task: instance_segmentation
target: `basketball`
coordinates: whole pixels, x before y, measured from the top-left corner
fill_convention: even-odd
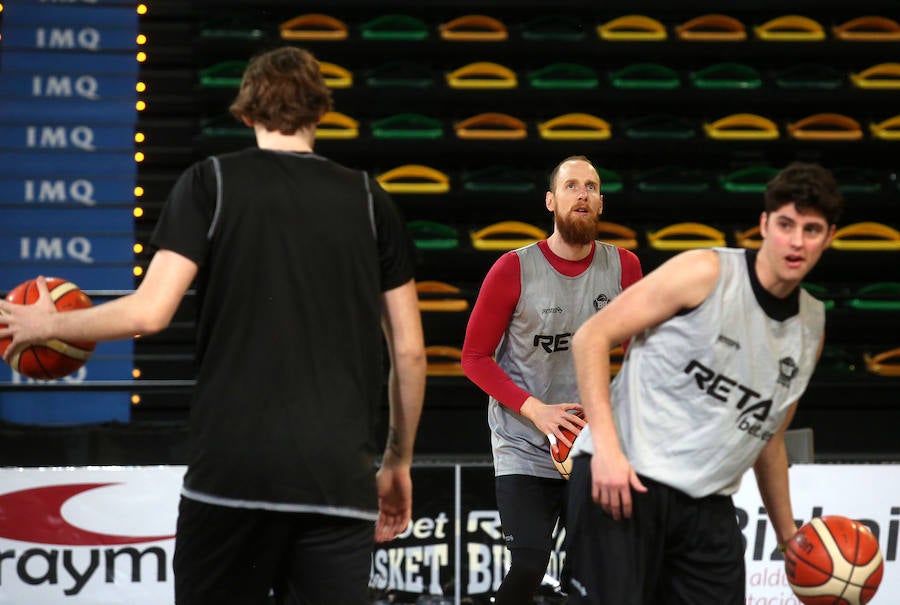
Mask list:
[[[47,380],[62,378],[75,372],[85,364],[92,354],[96,343],[82,342],[66,342],[56,339],[50,339],[41,344],[27,347],[9,359],[9,365],[17,372],[32,379]],[[89,297],[74,284],[64,279],[52,277],[46,280],[51,297],[60,312],[90,307],[92,303]],[[5,298],[10,302],[20,304],[33,304],[40,297],[36,280],[29,280],[14,288]],[[0,354],[4,354],[11,341],[9,338],[2,338],[0,342]]]
[[[833,515],[814,518],[808,523],[801,527],[785,547],[785,568],[788,581],[800,601],[807,605],[861,605],[871,600],[877,590],[883,576],[883,561],[877,540],[868,527],[847,517]]]
[[[554,465],[563,477],[568,480],[570,476],[572,465],[572,461],[570,457],[571,447],[557,440],[556,435],[550,434],[548,438],[550,442],[550,454]],[[574,442],[576,435],[570,430],[561,426],[560,431],[570,442]],[[578,416],[583,418],[583,415],[579,413]]]

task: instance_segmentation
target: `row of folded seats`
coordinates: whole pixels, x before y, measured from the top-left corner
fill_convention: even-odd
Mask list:
[[[675,23],[644,15],[626,15],[602,21],[568,15],[546,16],[509,23],[488,15],[470,14],[432,24],[407,14],[387,14],[351,24],[331,15],[308,13],[274,23],[250,24],[239,16],[224,17],[201,28],[200,37],[209,40],[245,39],[259,45],[277,40],[301,43],[352,40],[411,43],[403,47],[415,51],[415,42],[434,39],[452,42],[571,42],[750,41],[795,42],[848,41],[900,42],[900,24],[888,17],[867,15],[837,23],[824,23],[801,15],[785,15],[758,23],[746,23],[729,15],[707,14]],[[391,60],[355,71],[327,60],[329,45],[314,44],[327,84],[335,90],[362,86],[414,91],[442,87],[453,90],[508,90],[523,87],[570,91],[597,89],[607,85],[615,89],[657,91],[684,89],[756,90],[770,86],[787,90],[900,89],[900,61],[852,67],[785,61],[765,70],[740,62],[721,62],[676,69],[660,63],[637,62],[603,70],[586,63],[558,62],[525,68],[488,61],[475,61],[444,71],[427,62]],[[463,119],[404,112],[373,119],[335,111],[323,117],[316,137],[320,139],[353,139],[410,140],[419,145],[453,136],[467,140],[522,140],[534,135],[547,140],[668,139],[772,140],[782,138],[819,141],[900,140],[900,114],[853,116],[834,113],[814,113],[781,123],[755,113],[736,113],[708,121],[667,114],[647,114],[610,120],[589,113],[573,112],[537,120],[496,112],[479,113]],[[379,172],[375,178],[399,200],[460,190],[472,193],[540,194],[545,183],[527,171],[498,165],[463,171],[459,178],[423,164],[405,164]],[[602,192],[702,193],[719,191],[759,195],[777,169],[757,164],[718,174],[680,166],[652,167],[626,176],[601,167]],[[449,221],[413,220],[407,223],[418,249],[439,255],[468,250],[502,253],[547,237],[545,229],[516,219],[477,226]],[[730,232],[705,223],[684,222],[640,230],[604,220],[597,238],[641,253],[649,249],[670,251],[730,244],[754,249],[760,245],[758,225]],[[832,312],[897,313],[900,309],[900,282],[891,281],[840,288],[809,283],[803,285]],[[871,346],[847,347],[827,345],[818,372],[900,376],[900,350]],[[474,303],[476,287],[424,279],[418,281],[419,303],[427,325],[443,314],[454,314],[456,327]],[[900,251],[900,233],[890,225],[868,220],[840,227],[832,246],[838,251]],[[900,187],[895,175],[867,168],[839,166],[833,169],[844,193],[876,193]],[[247,61],[227,60],[207,66],[198,73],[199,86],[211,95],[237,88]],[[462,376],[460,334],[443,340],[454,344],[430,344],[427,348],[429,376]],[[208,139],[253,135],[226,114],[204,119],[201,134]],[[611,373],[619,371],[623,350],[613,351]],[[368,54],[365,62],[385,58]]]
[[[414,15],[393,13],[381,15],[355,26],[356,35],[351,35],[351,27],[339,17],[321,13],[305,13],[276,24],[277,32],[268,23],[252,24],[235,17],[211,21],[201,29],[201,36],[208,38],[260,38],[277,36],[286,41],[340,41],[357,37],[363,40],[400,41],[420,41],[435,37],[442,40],[464,42],[502,42],[511,38],[511,31],[523,40],[546,41],[582,41],[595,33],[597,39],[613,42],[655,42],[671,39],[688,41],[739,42],[750,40],[785,42],[816,42],[830,39],[848,41],[900,41],[900,24],[889,16],[863,15],[838,23],[824,25],[820,21],[803,15],[789,14],[776,17],[762,23],[747,25],[739,19],[725,14],[703,14],[678,23],[666,23],[649,15],[633,14],[623,15],[598,24],[575,16],[542,16],[509,26],[503,20],[485,14],[467,14],[436,24],[430,24]]]
[[[647,230],[641,235],[634,229],[616,222],[601,221],[598,227],[598,239],[629,250],[644,248],[666,251],[674,251],[730,245],[753,249],[760,248],[761,240],[758,225],[735,231],[730,237],[724,231],[705,223],[687,221],[670,224],[657,229]],[[515,220],[499,221],[464,233],[464,229],[451,224],[429,220],[413,220],[406,223],[417,247],[422,250],[453,250],[469,247],[474,250],[491,251],[507,251],[531,244],[548,237],[548,232],[533,224]],[[874,221],[861,221],[838,228],[830,247],[841,251],[900,251],[900,231],[886,224]]]
[[[765,164],[752,164],[718,173],[676,164],[639,169],[631,173],[621,172],[601,166],[597,168],[603,193],[612,194],[627,191],[654,193],[675,193],[698,194],[717,191],[740,194],[763,194],[767,183],[778,173],[778,168]],[[541,190],[546,187],[546,178],[532,171],[500,164],[464,170],[455,175],[424,164],[404,164],[375,174],[375,178],[386,191],[393,194],[439,195],[458,190],[467,193],[525,194]],[[840,191],[845,194],[875,194],[900,188],[900,180],[897,173],[845,165],[830,166]]]
[[[469,140],[519,140],[528,138],[530,131],[547,140],[602,141],[618,136],[618,131],[630,139],[654,139],[687,140],[702,136],[715,140],[763,141],[780,139],[783,133],[791,139],[822,141],[856,141],[870,138],[900,142],[900,114],[881,119],[869,121],[866,128],[855,118],[839,113],[815,113],[779,126],[775,120],[753,113],[733,113],[711,121],[702,121],[669,114],[653,113],[622,119],[618,129],[605,119],[592,114],[578,112],[566,113],[538,121],[532,126],[524,119],[502,112],[482,112],[454,122],[416,113],[401,113],[372,121],[369,125],[369,132],[373,138],[424,140],[444,138],[450,128],[457,138]],[[325,114],[318,125],[317,139],[355,139],[365,135],[360,121],[342,112],[332,111]],[[224,114],[203,119],[201,134],[207,137],[253,136],[252,131],[242,127],[232,116]]]
[[[505,90],[518,88],[523,81],[536,89],[581,90],[598,88],[604,80],[613,88],[632,90],[665,90],[680,89],[686,83],[698,89],[755,90],[761,88],[768,82],[779,88],[795,90],[800,89],[831,90],[850,85],[859,89],[888,90],[900,89],[900,62],[883,62],[849,71],[825,64],[805,63],[780,66],[769,74],[752,65],[735,61],[718,62],[683,71],[655,62],[635,62],[613,69],[605,74],[584,63],[554,62],[532,69],[518,71],[508,66],[491,61],[475,61],[445,72],[436,72],[432,65],[410,61],[389,61],[363,71],[362,82],[369,87],[429,88],[442,81],[448,88],[467,90]],[[243,60],[223,60],[199,70],[199,84],[203,89],[237,88],[247,63]],[[329,61],[319,61],[327,86],[337,89],[352,88],[358,80],[350,69]]]

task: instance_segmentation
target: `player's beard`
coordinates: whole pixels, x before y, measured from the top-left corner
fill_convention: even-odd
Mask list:
[[[574,213],[570,213],[566,215],[555,214],[555,225],[557,230],[564,241],[571,245],[585,245],[589,244],[596,239],[598,230],[599,216],[594,216],[593,220],[589,220],[588,215],[581,215]]]

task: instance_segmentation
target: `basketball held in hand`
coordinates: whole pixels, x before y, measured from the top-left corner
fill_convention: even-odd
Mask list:
[[[42,343],[27,347],[11,357],[8,361],[13,370],[27,377],[40,380],[58,379],[74,373],[88,361],[97,343],[81,342],[67,342],[57,339],[51,339]],[[89,297],[74,284],[64,279],[52,277],[46,280],[51,297],[58,311],[62,312],[91,307],[92,302]],[[40,297],[36,280],[29,280],[15,287],[6,297],[7,301],[19,304],[33,304]],[[11,338],[2,338],[0,342],[0,354],[4,354],[11,341]],[[4,322],[0,315],[0,325]]]
[[[550,452],[553,463],[556,468],[567,481],[570,477],[572,466],[572,459],[570,455],[571,447],[558,440],[555,435],[549,433],[548,438],[550,442]],[[564,427],[560,427],[560,431],[570,442],[574,442],[577,436],[574,432]],[[576,416],[583,418],[583,414],[579,413]]]
[[[883,561],[877,540],[869,528],[858,522],[843,516],[832,515],[814,518],[807,524],[801,527],[785,547],[785,568],[788,581],[800,601],[807,605],[861,605],[867,603],[876,593],[883,575]]]

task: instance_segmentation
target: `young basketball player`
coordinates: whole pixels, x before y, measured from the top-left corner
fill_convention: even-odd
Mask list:
[[[574,337],[574,357],[581,399],[589,424],[576,441],[569,513],[568,553],[572,571],[569,595],[571,602],[604,605],[742,605],[745,601],[744,549],[731,498],[747,469],[752,467],[779,543],[784,544],[796,531],[790,500],[784,435],[813,371],[824,337],[824,306],[800,288],[800,283],[830,244],[843,203],[831,173],[816,164],[793,163],[768,182],[760,225],[763,242],[758,252],[741,249],[694,250],[678,254],[622,294],[580,328]],[[610,386],[608,353],[611,344],[632,339],[621,370]]]
[[[174,562],[176,604],[267,603],[272,590],[278,603],[366,603],[373,539],[389,540],[405,529],[410,519],[412,492],[410,473],[414,440],[423,401],[425,373],[424,344],[414,282],[413,245],[390,198],[367,174],[343,167],[313,152],[316,124],[332,105],[315,57],[297,47],[285,47],[257,56],[247,66],[232,113],[255,130],[258,147],[205,159],[188,168],[175,184],[151,241],[158,250],[136,292],[88,310],[56,313],[42,278],[40,300],[30,307],[0,303],[12,342],[5,354],[51,337],[80,341],[107,340],[154,333],[168,326],[188,287],[195,281],[198,289],[197,348],[200,365],[191,411],[191,451],[179,511]],[[382,395],[382,327],[388,344],[390,417],[388,443],[376,477],[374,432]]]
[[[642,275],[638,258],[629,251],[596,241],[603,201],[598,173],[586,156],[575,156],[564,159],[553,171],[545,198],[546,209],[554,215],[554,231],[547,240],[501,255],[486,277],[468,323],[461,362],[466,375],[488,394],[497,501],[505,539],[511,555],[511,565],[496,595],[497,605],[530,603],[544,576],[552,548],[552,533],[562,514],[565,482],[548,454],[548,434],[571,446],[561,429],[571,429],[576,435],[585,422],[570,412],[580,412],[569,340],[577,327]]]

